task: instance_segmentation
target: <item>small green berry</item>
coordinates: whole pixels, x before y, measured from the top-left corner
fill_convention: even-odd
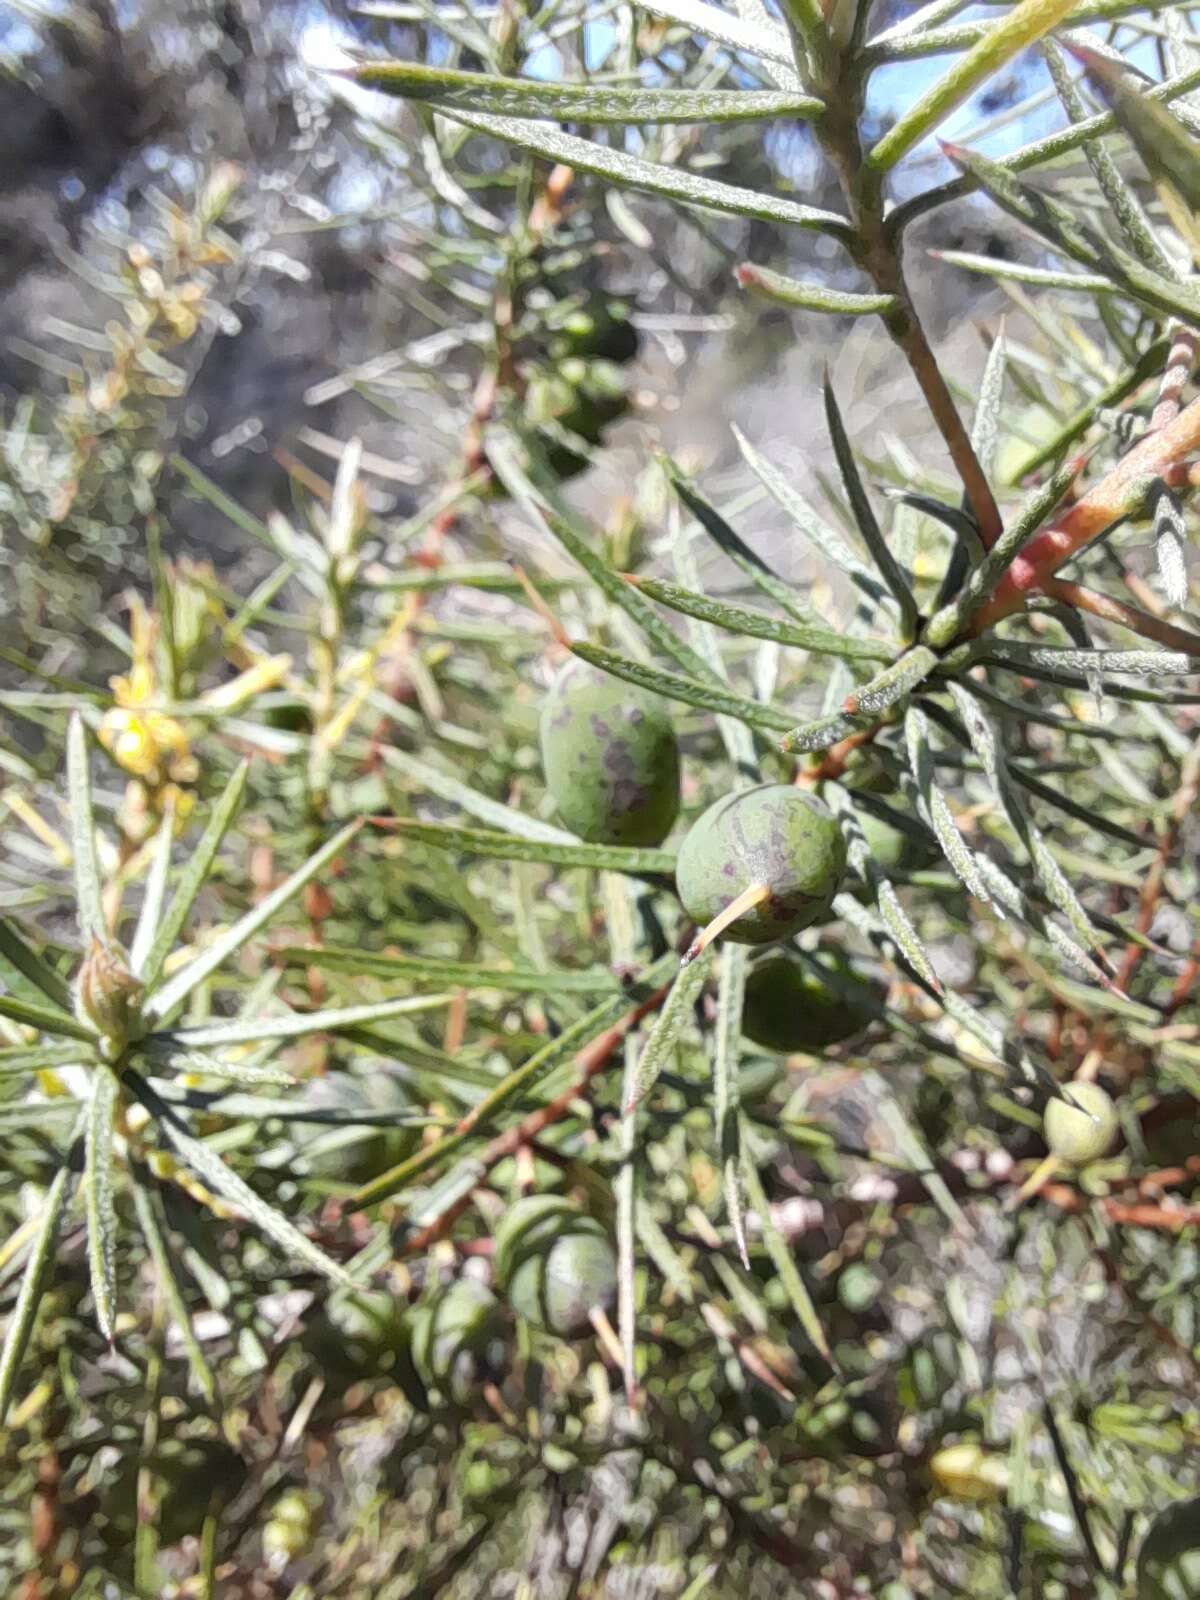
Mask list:
[[[462,1278],[435,1292],[433,1296],[412,1308],[408,1319],[411,1330],[411,1356],[414,1368],[426,1388],[436,1389],[463,1404],[473,1389],[479,1361],[487,1344],[500,1332],[500,1311],[498,1299],[486,1285],[471,1278]]]
[[[581,1212],[561,1197],[540,1195],[523,1198],[507,1212],[496,1234],[495,1264],[497,1279],[514,1309],[527,1320],[563,1337],[580,1337],[589,1331],[591,1310],[610,1306],[616,1294],[617,1261],[606,1231],[599,1222]]]
[[[673,825],[679,807],[680,777],[678,744],[667,703],[577,660],[567,665],[550,690],[541,718],[541,745],[546,784],[567,827],[584,841],[626,846],[654,846],[661,843]]]
[[[1081,1166],[1105,1156],[1113,1145],[1119,1126],[1116,1108],[1111,1098],[1103,1088],[1089,1080],[1069,1083],[1064,1092],[1070,1099],[1056,1098],[1048,1103],[1044,1112],[1043,1131],[1050,1152],[1062,1162],[1075,1166]]]
[[[685,911],[702,927],[716,922],[737,901],[758,895],[725,930],[719,926],[702,944],[723,930],[735,943],[760,944],[786,938],[820,920],[828,913],[846,870],[846,846],[836,820],[821,800],[800,789],[782,784],[760,786],[730,794],[709,807],[695,822],[682,843],[677,864],[677,889]]]
[[[855,974],[849,962],[839,952],[830,957],[828,966],[833,983],[825,983],[807,966],[789,955],[775,955],[755,965],[747,978],[741,1031],[754,1043],[785,1054],[797,1051],[814,1051],[842,1040],[861,1030],[874,1012],[874,991]]]

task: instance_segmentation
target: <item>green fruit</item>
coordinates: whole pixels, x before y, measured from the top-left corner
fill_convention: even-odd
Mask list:
[[[1153,1520],[1142,1544],[1137,1563],[1137,1600],[1195,1600],[1200,1594],[1200,1498],[1170,1505]]]
[[[502,1331],[498,1299],[487,1286],[474,1279],[460,1278],[413,1308],[407,1321],[411,1332],[411,1356],[415,1370],[426,1387],[438,1390],[458,1403],[465,1403],[473,1390],[487,1344]]]
[[[680,775],[678,745],[666,703],[577,660],[567,665],[550,690],[541,717],[541,748],[547,787],[567,828],[585,841],[629,846],[658,846],[670,831],[679,807]]]
[[[743,1034],[759,1046],[784,1053],[816,1050],[844,1039],[861,1030],[873,1015],[874,990],[855,974],[847,959],[838,951],[825,963],[836,983],[827,984],[805,964],[787,955],[776,955],[755,965],[747,977],[742,1023]]]
[[[607,1234],[601,1224],[558,1196],[529,1196],[509,1209],[496,1233],[495,1263],[497,1279],[514,1309],[527,1320],[565,1338],[585,1335],[590,1329],[589,1313],[596,1307],[607,1308],[616,1296],[617,1262]]]
[[[829,911],[846,869],[846,847],[840,830],[830,810],[817,797],[789,785],[765,785],[730,794],[707,809],[689,830],[680,849],[677,864],[677,890],[686,912],[699,925],[711,924],[736,898],[757,885],[768,891],[766,897],[729,927],[725,936],[739,943],[758,944],[783,939],[813,924]]]
[[[1043,1131],[1050,1152],[1063,1162],[1078,1166],[1103,1157],[1111,1148],[1118,1132],[1119,1122],[1115,1105],[1105,1090],[1095,1083],[1083,1081],[1069,1083],[1064,1090],[1076,1104],[1060,1098],[1049,1101],[1044,1112]]]
[[[886,873],[920,870],[938,859],[940,853],[934,840],[900,828],[864,809],[856,811],[856,820],[873,860]]]
[[[569,355],[602,357],[612,362],[625,363],[637,356],[639,336],[632,322],[629,306],[621,301],[594,295],[585,305],[571,304],[558,307],[548,322],[555,335],[550,344],[550,355],[561,358]]]

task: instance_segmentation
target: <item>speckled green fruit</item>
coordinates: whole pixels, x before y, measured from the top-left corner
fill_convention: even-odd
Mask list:
[[[582,1336],[590,1330],[590,1313],[594,1307],[609,1308],[616,1294],[617,1262],[609,1237],[601,1224],[558,1196],[529,1196],[509,1209],[496,1233],[495,1263],[497,1278],[512,1307],[527,1320],[564,1338]]]
[[[856,819],[872,858],[878,867],[886,873],[913,871],[929,866],[939,858],[940,852],[932,837],[923,838],[900,828],[864,809],[856,811]]]
[[[741,1029],[747,1038],[765,1048],[783,1053],[818,1050],[849,1037],[863,1028],[872,1016],[874,992],[855,972],[841,952],[833,952],[824,962],[834,982],[825,984],[816,973],[795,958],[781,954],[756,964],[747,977]]]
[[[488,1343],[501,1332],[501,1310],[496,1296],[486,1285],[474,1279],[460,1278],[411,1309],[408,1319],[413,1366],[423,1383],[462,1404],[474,1388],[480,1359]]]
[[[1117,1135],[1119,1123],[1115,1104],[1105,1090],[1095,1083],[1085,1081],[1068,1083],[1064,1088],[1075,1104],[1059,1097],[1048,1102],[1044,1112],[1043,1131],[1050,1152],[1060,1160],[1071,1165],[1082,1165],[1101,1158],[1109,1152]]]
[[[752,885],[764,884],[770,896],[728,928],[723,937],[740,943],[759,944],[785,938],[817,922],[828,913],[846,870],[846,848],[839,826],[824,803],[811,794],[788,785],[764,785],[730,794],[709,807],[695,822],[682,843],[677,864],[677,890],[686,912],[698,925],[705,926]]]
[[[1140,1550],[1137,1567],[1137,1600],[1196,1600],[1200,1595],[1200,1498],[1174,1504],[1159,1514],[1150,1525]]]
[[[562,669],[547,698],[541,718],[541,746],[546,785],[566,826],[584,841],[629,846],[656,846],[667,836],[678,812],[680,788],[679,748],[667,703],[576,660]]]

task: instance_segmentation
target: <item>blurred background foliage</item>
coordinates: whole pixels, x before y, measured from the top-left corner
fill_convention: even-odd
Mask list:
[[[19,1369],[5,1370],[0,1573],[16,1595],[701,1596],[1134,1595],[1133,1558],[1151,1516],[1197,1489],[1197,1156],[1195,710],[1181,691],[1159,703],[1019,678],[1012,771],[1121,972],[1122,995],[1060,960],[1065,934],[1000,918],[963,892],[924,828],[887,830],[919,810],[893,745],[855,755],[843,784],[945,990],[932,993],[871,921],[870,871],[798,945],[823,978],[856,977],[854,1021],[788,1055],[723,1024],[741,965],[725,950],[663,1004],[691,930],[665,886],[674,856],[582,845],[561,831],[543,778],[537,722],[559,658],[513,567],[525,567],[566,630],[641,659],[639,630],[596,575],[635,571],[760,607],[755,577],[703,539],[704,508],[719,507],[820,619],[861,636],[863,600],[812,553],[728,436],[733,421],[844,539],[856,530],[825,430],[819,372],[828,364],[869,483],[926,497],[890,503],[889,537],[927,611],[940,593],[959,493],[890,346],[859,320],[804,317],[739,290],[731,269],[744,259],[846,292],[858,281],[827,236],[618,192],[317,70],[349,51],[547,80],[643,71],[676,87],[772,87],[760,64],[639,9],[576,4],[11,4],[1,20],[0,603],[0,910],[37,946],[42,995],[77,973],[81,793],[62,779],[70,713],[85,731],[103,926],[131,949],[161,859],[184,881],[205,830],[250,769],[163,959],[166,986],[212,951],[227,959],[191,990],[157,1113],[134,1094],[113,1112],[112,1232],[72,1120],[104,1073],[29,1005],[29,971],[4,947],[0,1286],[10,1337],[56,1173],[87,1164],[79,1203],[66,1207]],[[1094,420],[1127,399],[1148,414],[1162,363],[1138,366],[1167,318],[1002,276],[1004,262],[1055,263],[978,195],[920,219],[908,243],[913,288],[959,404],[983,412],[1004,312],[1008,378],[991,460],[1010,507],[1031,464],[1119,448]],[[840,191],[804,124],[650,127],[642,151],[659,161],[837,210]],[[815,718],[849,689],[825,658],[689,622],[677,635],[742,698]],[[781,781],[793,765],[734,714],[675,704],[689,819],[752,771]],[[1120,1144],[1072,1170],[1045,1171],[1044,1094],[1011,1065],[1026,1043],[1053,1079],[1098,1075],[1121,1103]],[[951,131],[996,151],[1063,121],[1045,74],[1024,59],[986,83]],[[1098,7],[1100,37],[1166,75],[1195,58],[1191,12]],[[936,765],[972,851],[996,856],[1012,842],[975,750],[949,738]],[[1145,520],[1094,559],[1156,593],[1155,541]],[[170,1139],[171,1113],[253,1193],[233,1200]],[[1100,190],[1078,153],[1047,173],[1046,188],[1098,213]],[[917,92],[892,66],[864,118],[870,144]],[[530,479],[557,486],[584,551],[548,534]],[[351,819],[373,819],[275,907],[272,896]],[[703,477],[705,500],[678,499],[653,447]],[[332,1287],[267,1212],[358,1281]],[[915,193],[951,170],[921,153],[897,191]],[[1122,142],[1127,181],[1164,224],[1152,183]],[[1057,615],[1035,620],[1051,644],[1088,644]],[[929,247],[992,271],[926,270]],[[493,459],[497,419],[526,454]],[[873,35],[909,16],[900,5],[873,9]],[[110,1342],[99,1289],[117,1284]],[[636,1120],[621,1111],[655,1068]]]

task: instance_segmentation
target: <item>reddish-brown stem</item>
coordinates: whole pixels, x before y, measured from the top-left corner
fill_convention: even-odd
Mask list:
[[[967,502],[978,526],[981,542],[989,550],[999,538],[1003,527],[1000,511],[963,421],[920,322],[907,299],[907,291],[901,278],[898,288],[902,296],[901,309],[884,318],[894,340],[904,354],[915,377],[960,479]]]
[[[978,636],[1004,618],[1022,610],[1032,595],[1043,592],[1045,584],[1069,558],[1143,503],[1152,485],[1167,471],[1200,446],[1200,400],[1194,400],[1172,422],[1158,432],[1144,437],[1104,478],[1063,513],[1051,526],[1033,535],[1005,573],[990,600],[974,615],[968,632]]]
[[[1051,578],[1043,586],[1043,592],[1051,598],[1119,625],[1172,649],[1200,657],[1200,635],[1173,625],[1146,611],[1073,582]]]
[[[1159,396],[1150,421],[1150,432],[1157,432],[1170,424],[1180,412],[1183,392],[1196,360],[1198,340],[1195,330],[1174,322],[1170,330],[1172,340],[1160,386]]]
[[[622,1018],[580,1051],[574,1058],[578,1076],[571,1085],[553,1100],[529,1113],[524,1119],[493,1138],[476,1159],[479,1165],[479,1180],[501,1161],[534,1142],[545,1129],[566,1116],[590,1081],[609,1066],[626,1036],[649,1014],[661,1007],[672,985],[664,985],[629,1010]],[[441,1218],[406,1241],[403,1253],[410,1255],[422,1251],[439,1238],[467,1207],[470,1196],[461,1199]],[[468,1132],[473,1125],[474,1117],[469,1112],[457,1125],[456,1133]]]

